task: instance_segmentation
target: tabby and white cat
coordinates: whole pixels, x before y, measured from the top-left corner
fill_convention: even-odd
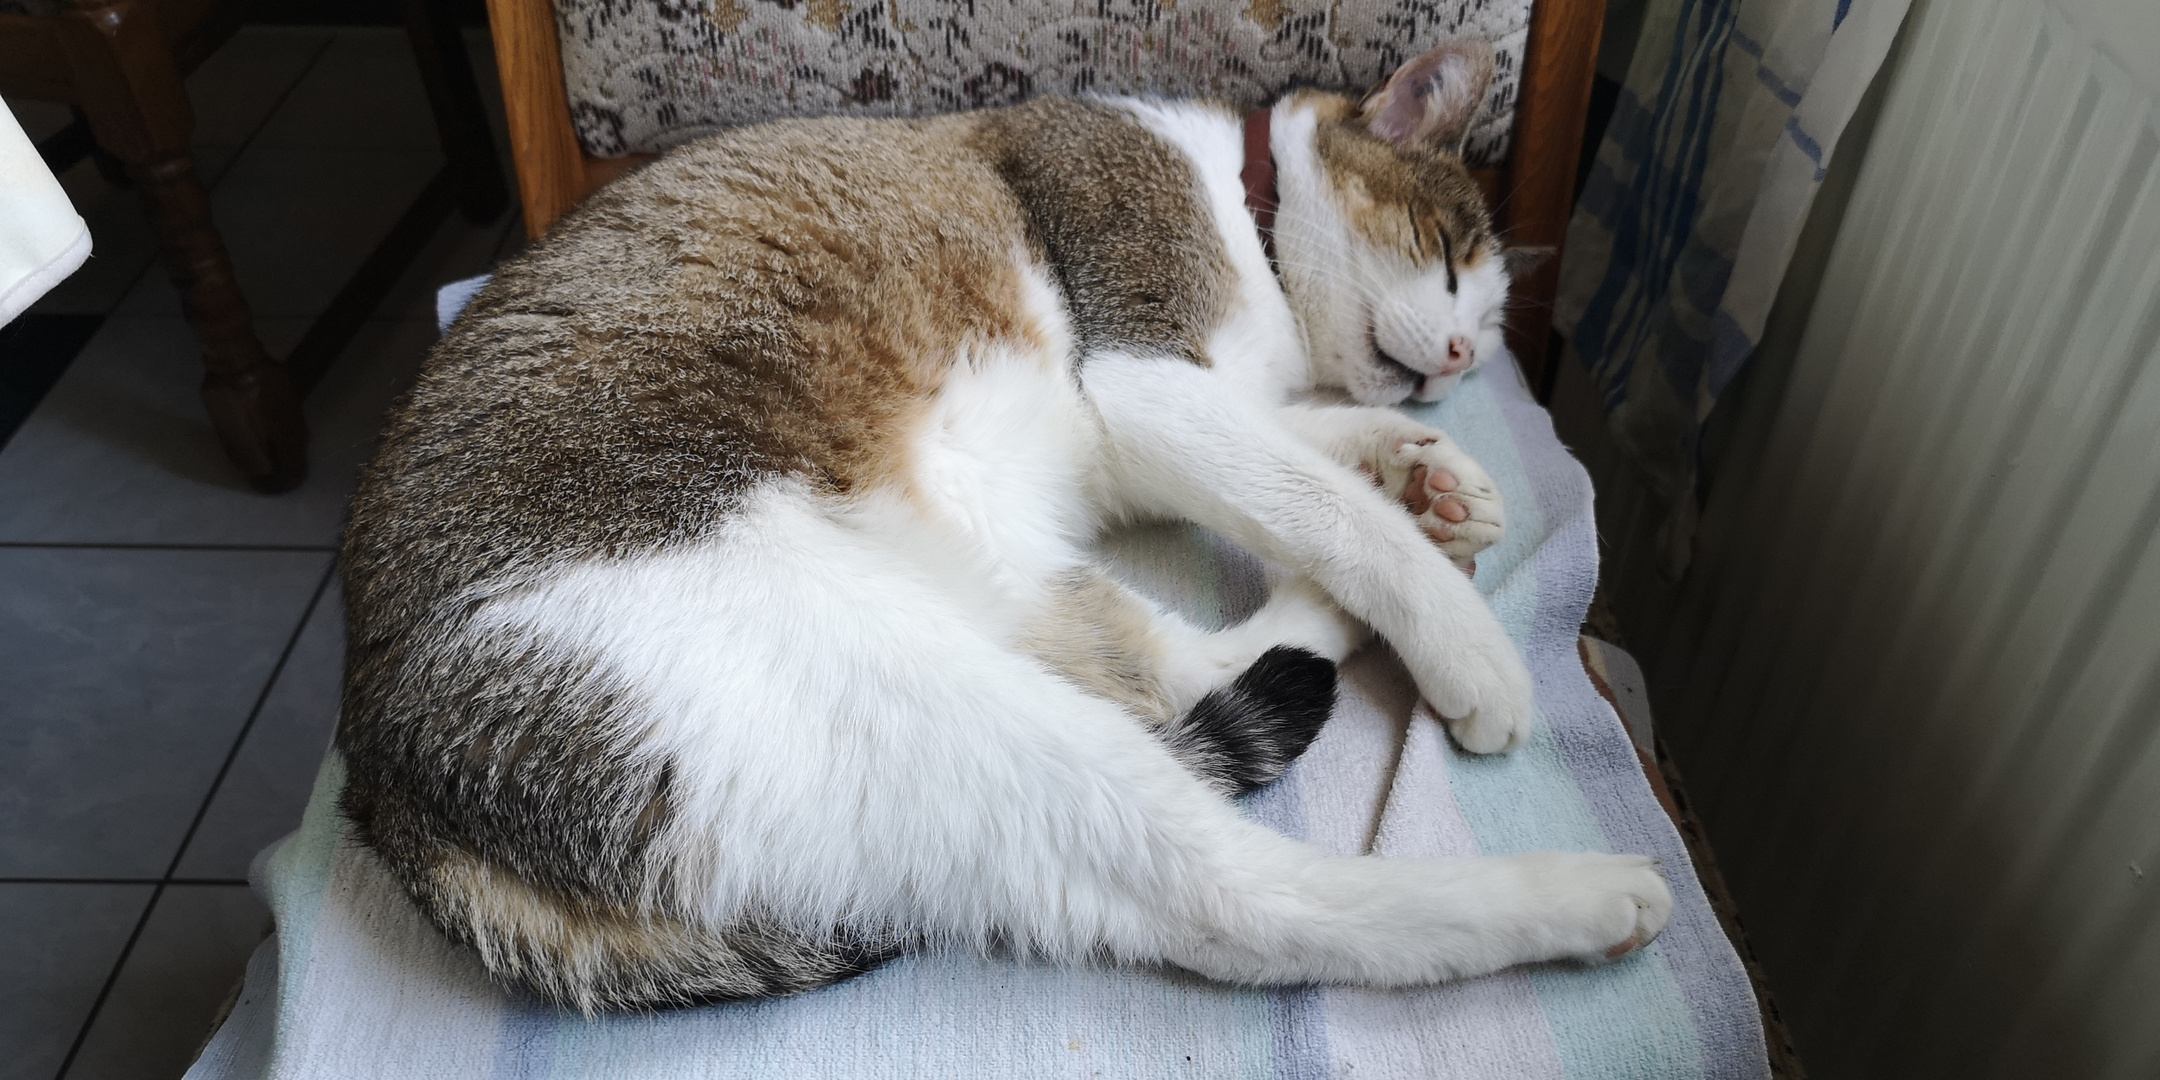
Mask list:
[[[1423,984],[1546,958],[1614,958],[1651,940],[1669,917],[1671,894],[1647,857],[1584,854],[1428,860],[1329,857],[1244,819],[1229,796],[1276,778],[1327,718],[1337,662],[1378,631],[1467,750],[1514,749],[1532,722],[1532,682],[1501,626],[1456,565],[1500,536],[1500,503],[1487,475],[1445,437],[1386,406],[1442,395],[1470,364],[1496,353],[1510,259],[1455,148],[1484,94],[1491,50],[1457,42],[1415,59],[1364,99],[1297,90],[1267,112],[1278,190],[1274,271],[1244,199],[1241,120],[1219,106],[1142,100],[1057,100],[923,120],[808,120],[744,128],[684,147],[599,193],[493,278],[432,355],[355,498],[343,559],[351,622],[340,747],[350,768],[343,810],[431,918],[505,982],[586,1011],[785,993],[829,983],[924,944],[999,947],[1057,959],[1167,962],[1234,983]],[[1244,624],[1205,634],[1129,592],[1090,563],[1093,537],[1134,518],[1188,518],[1300,573]],[[1315,386],[1344,388],[1359,404],[1312,403]]]

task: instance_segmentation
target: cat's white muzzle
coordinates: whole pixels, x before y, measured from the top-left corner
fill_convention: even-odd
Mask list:
[[[1501,349],[1497,313],[1505,298],[1507,282],[1497,260],[1490,259],[1460,272],[1453,284],[1443,270],[1430,270],[1386,288],[1372,306],[1366,344],[1370,352],[1370,364],[1381,380],[1401,386],[1397,400],[1436,401],[1446,396],[1484,357]]]
[[[1392,319],[1376,318],[1370,340],[1373,363],[1382,370],[1393,374],[1406,383],[1409,397],[1419,401],[1434,401],[1445,395],[1476,362],[1478,347],[1476,338],[1470,333],[1447,333],[1445,327],[1413,319]]]

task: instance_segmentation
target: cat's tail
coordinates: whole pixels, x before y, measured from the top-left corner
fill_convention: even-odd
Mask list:
[[[1280,644],[1264,652],[1230,684],[1208,692],[1191,709],[1159,733],[1170,750],[1190,770],[1219,789],[1233,795],[1246,794],[1277,779],[1312,742],[1331,713],[1337,693],[1337,664],[1307,649]]]

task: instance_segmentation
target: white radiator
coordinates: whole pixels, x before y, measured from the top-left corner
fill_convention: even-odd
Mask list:
[[[1838,150],[1850,197],[1832,232],[1812,306],[1789,290],[1734,427],[1741,433],[1714,477],[1692,572],[1678,587],[1656,578],[1655,513],[1620,466],[1583,447],[1599,483],[1609,589],[1623,630],[1648,671],[1661,729],[1683,768],[1810,1073],[1822,1077],[2160,1078],[2160,0],[1932,0],[1917,5],[1889,70],[1871,138]]]

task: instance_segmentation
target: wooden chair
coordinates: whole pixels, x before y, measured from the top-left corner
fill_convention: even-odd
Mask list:
[[[1499,169],[1481,171],[1479,178],[1496,202],[1499,222],[1513,244],[1561,249],[1567,228],[1604,13],[1604,0],[1537,0],[1533,10],[1509,160]],[[574,132],[551,0],[487,0],[504,94],[512,151],[528,234],[535,238],[592,191],[653,157],[647,154],[605,159],[585,154]],[[1557,288],[1560,259],[1550,259],[1515,287],[1516,304],[1508,323],[1509,343],[1541,401],[1551,379],[1546,359],[1551,305]]]
[[[31,99],[68,102],[82,113],[98,148],[117,160],[148,203],[168,270],[180,292],[187,320],[202,345],[203,397],[223,448],[252,485],[267,492],[296,486],[306,476],[306,429],[300,397],[350,339],[454,205],[476,222],[498,215],[507,197],[468,59],[447,12],[422,0],[406,0],[407,30],[420,62],[447,163],[282,364],[269,356],[257,336],[188,147],[194,120],[182,79],[238,30],[243,0],[16,0],[14,14],[0,13],[0,92]]]

